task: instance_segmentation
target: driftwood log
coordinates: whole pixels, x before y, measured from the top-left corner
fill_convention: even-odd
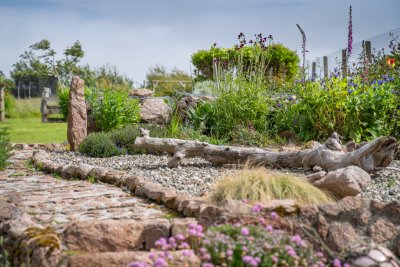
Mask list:
[[[168,138],[153,138],[149,136],[149,132],[144,129],[140,129],[141,135],[136,138],[135,147],[152,151],[165,152],[173,155],[167,166],[173,168],[179,166],[183,158],[201,157],[215,165],[228,164],[241,164],[245,163],[251,166],[259,166],[289,168],[299,168],[310,169],[316,166],[320,166],[324,171],[331,171],[353,165],[359,167],[369,173],[373,172],[376,168],[388,166],[395,157],[397,147],[397,143],[396,139],[389,137],[380,137],[350,152],[339,148],[335,147],[335,133],[329,138],[325,144],[319,144],[310,149],[286,152],[274,152],[259,148],[214,145],[203,142]]]

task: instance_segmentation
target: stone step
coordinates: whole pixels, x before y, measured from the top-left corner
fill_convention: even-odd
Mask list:
[[[73,222],[66,226],[64,231],[60,234],[62,242],[66,246],[68,250],[83,252],[92,252],[90,253],[107,252],[129,251],[138,250],[148,250],[154,247],[154,242],[163,237],[170,237],[171,227],[170,222],[166,219],[141,220],[123,219],[121,220],[102,220]]]
[[[69,256],[66,260],[66,265],[69,267],[125,267],[130,264],[128,263],[140,261],[138,262],[152,263],[149,259],[150,253],[156,255],[161,252],[130,251],[124,251],[122,252],[115,252],[93,253],[77,254]],[[170,253],[174,258],[169,262],[169,266],[190,267],[200,267],[200,261],[195,255],[185,256],[181,255],[185,252],[179,251],[175,251]]]

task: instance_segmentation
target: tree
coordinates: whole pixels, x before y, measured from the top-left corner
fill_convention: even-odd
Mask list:
[[[172,69],[172,71],[168,72],[165,66],[157,65],[150,69],[146,75],[148,87],[155,88],[156,95],[163,96],[169,95],[170,96],[174,95],[176,91],[181,90],[188,92],[192,91],[191,77],[186,73],[176,68]]]

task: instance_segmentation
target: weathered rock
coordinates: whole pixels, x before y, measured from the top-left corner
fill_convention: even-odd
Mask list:
[[[188,237],[188,233],[189,225],[192,224],[197,224],[197,223],[196,219],[192,218],[180,218],[178,219],[174,219],[171,225],[171,236],[175,237],[176,235],[180,234],[184,236],[184,237]]]
[[[148,97],[153,96],[153,91],[148,89],[142,88],[140,89],[134,89],[132,92],[131,91],[129,95],[135,97]]]
[[[392,247],[393,247],[394,254],[395,252],[399,258],[400,256],[400,235],[399,233],[395,239],[394,239]]]
[[[109,220],[97,221],[75,222],[72,223],[67,226],[62,234],[63,241],[69,250],[75,250],[91,252],[111,252],[129,250],[139,250],[153,247],[155,241],[162,237],[165,237],[169,235],[169,222],[165,219],[157,219],[149,221],[125,220]]]
[[[87,120],[86,105],[84,95],[84,81],[78,77],[73,77],[71,83],[69,96],[68,113],[68,121],[67,138],[70,146],[70,150],[74,151],[78,150],[81,143],[87,136]]]
[[[5,221],[10,220],[17,217],[22,216],[23,212],[19,208],[0,199],[0,223],[4,222]]]
[[[329,228],[327,238],[327,244],[331,247],[336,251],[343,251],[347,248],[362,241],[358,234],[355,231],[351,224],[347,223],[332,223]]]
[[[329,172],[319,180],[315,180],[312,184],[317,187],[331,192],[338,197],[342,198],[348,196],[354,196],[362,192],[371,182],[371,178],[369,174],[360,168],[356,166],[350,166],[348,167]]]
[[[145,250],[149,250],[153,248],[155,248],[155,242],[161,238],[161,237],[168,238],[170,234],[170,224],[168,220],[166,219],[156,219],[158,220],[153,220],[145,225],[142,235],[144,247]]]
[[[223,206],[229,213],[233,215],[250,214],[251,212],[251,206],[247,204],[242,201],[238,200],[229,199],[224,202]]]
[[[279,200],[271,200],[263,204],[263,210],[268,211],[275,211],[287,214],[293,213],[297,211],[298,210],[298,206],[295,200],[291,199],[283,199]]]
[[[389,221],[384,219],[385,218],[378,218],[376,222],[371,225],[368,229],[369,234],[374,241],[378,243],[380,243],[389,240],[393,238],[397,232],[396,226]]]
[[[200,224],[207,226],[220,223],[223,222],[224,218],[224,210],[221,208],[214,205],[204,203],[200,205],[200,209],[197,218]]]
[[[140,113],[140,117],[142,121],[148,123],[161,124],[165,124],[169,122],[171,111],[170,107],[166,104],[162,98],[151,98],[147,99],[144,99],[141,105]]]
[[[196,108],[199,103],[201,102],[205,102],[214,100],[214,97],[206,95],[207,96],[200,96],[188,95],[190,96],[185,96],[180,99],[177,103],[178,115],[182,120],[186,119],[188,110],[191,108]]]

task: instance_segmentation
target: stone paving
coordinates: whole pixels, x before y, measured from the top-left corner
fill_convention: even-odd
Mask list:
[[[32,156],[33,150],[22,150],[15,151],[10,160],[12,164],[6,171],[0,173],[0,198],[15,205],[30,215],[35,222],[43,225],[56,227],[74,221],[106,220],[107,219],[147,219],[169,217],[173,216],[170,211],[163,207],[141,198],[133,196],[122,189],[111,185],[99,183],[91,183],[87,181],[73,180],[63,180],[56,176],[50,176],[44,173],[37,171],[28,163]]]

